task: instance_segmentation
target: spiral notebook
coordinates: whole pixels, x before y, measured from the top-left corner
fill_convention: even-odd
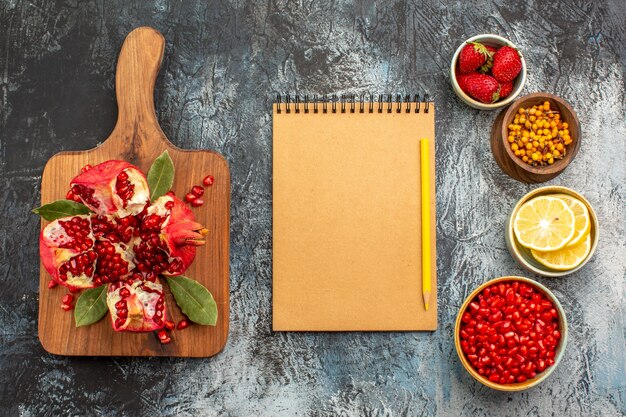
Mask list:
[[[278,331],[360,331],[435,330],[437,325],[435,209],[434,104],[418,97],[379,96],[377,100],[371,97],[312,100],[279,96],[273,107],[273,330]],[[430,139],[432,293],[429,310],[425,310],[422,297],[420,173],[420,140],[423,136]]]

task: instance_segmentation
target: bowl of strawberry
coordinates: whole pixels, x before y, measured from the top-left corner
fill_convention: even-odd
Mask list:
[[[491,34],[482,34],[470,38],[457,49],[452,59],[450,69],[450,77],[453,88],[458,97],[471,107],[482,110],[491,110],[503,107],[509,104],[519,95],[523,88],[526,80],[526,66],[524,58],[515,45],[503,37]]]
[[[457,353],[465,369],[477,380],[488,387],[502,391],[521,391],[537,385],[547,378],[554,370],[562,358],[567,341],[567,324],[564,312],[557,298],[545,286],[525,277],[498,277],[481,285],[468,296],[458,314],[455,327],[455,342]]]

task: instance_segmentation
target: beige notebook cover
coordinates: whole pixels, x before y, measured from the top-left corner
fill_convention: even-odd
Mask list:
[[[297,113],[293,102],[288,113],[283,102],[279,113],[276,103],[273,110],[273,329],[277,331],[360,331],[435,330],[437,326],[435,180],[434,104],[429,102],[429,113],[424,113],[425,103],[403,103],[400,114],[396,112],[397,104],[392,102],[392,113],[387,113],[387,102],[381,114],[376,102],[372,114],[366,102],[362,114],[358,102],[353,114],[348,103],[343,114],[339,103],[334,114],[329,103],[327,113],[323,113],[321,102],[315,114],[313,104],[309,102],[307,114],[301,102]],[[421,254],[420,141],[423,136],[430,139],[432,287],[429,310],[425,311],[422,295]],[[414,112],[417,105],[421,105],[420,113]]]

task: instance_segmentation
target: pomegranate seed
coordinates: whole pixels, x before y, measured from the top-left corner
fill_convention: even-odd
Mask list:
[[[190,203],[196,199],[197,198],[194,194],[190,193],[187,193],[184,198],[186,202]]]
[[[67,294],[63,296],[62,301],[63,304],[70,304],[74,299],[74,298],[71,294]]]
[[[167,192],[166,195],[169,196],[173,197],[175,196],[175,192],[171,190]]]
[[[51,289],[57,286],[59,284],[54,280],[50,280],[48,283],[48,288]]]
[[[198,185],[192,187],[191,192],[193,194],[197,197],[201,197],[204,193],[204,189],[200,186],[196,186]]]
[[[164,322],[164,326],[169,330],[173,330],[175,327],[175,323],[173,321],[167,320]]]
[[[165,330],[161,330],[157,332],[157,334],[158,338],[162,341],[168,338],[168,335],[166,331]]]
[[[195,198],[192,202],[191,200],[191,205],[194,207],[199,207],[203,205],[204,203],[204,201],[200,198]]]
[[[80,288],[72,287],[68,287],[68,290],[72,293],[76,293],[80,292],[81,289]]]
[[[165,206],[166,209],[171,210],[173,209],[175,204],[174,201],[169,201],[167,202],[166,202],[164,206]]]
[[[69,311],[73,309],[74,307],[73,305],[69,304],[61,304],[61,308],[66,311]]]
[[[189,322],[186,320],[184,319],[180,321],[179,322],[177,325],[177,329],[180,330],[187,328],[189,326]]]
[[[208,187],[209,186],[213,185],[214,181],[214,177],[211,175],[207,175],[203,180],[203,185]]]

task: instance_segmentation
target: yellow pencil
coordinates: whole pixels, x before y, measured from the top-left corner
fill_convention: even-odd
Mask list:
[[[428,310],[431,291],[431,242],[430,233],[431,229],[430,220],[430,174],[429,159],[430,155],[429,148],[429,142],[427,138],[422,138],[420,142],[421,170],[421,193],[422,231],[422,288],[425,310]]]

